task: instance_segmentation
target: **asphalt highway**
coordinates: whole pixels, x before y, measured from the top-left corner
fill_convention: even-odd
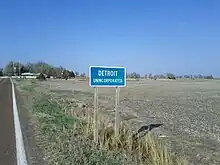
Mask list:
[[[0,165],[17,165],[16,160],[16,147],[15,132],[14,125],[13,110],[12,91],[12,86],[10,80],[11,79],[0,79]]]

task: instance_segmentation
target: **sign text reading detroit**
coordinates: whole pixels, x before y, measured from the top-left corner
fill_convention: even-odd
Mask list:
[[[123,80],[121,79],[115,79],[113,78],[118,76],[118,71],[101,70],[98,70],[98,75],[100,78],[97,78],[93,79],[93,81],[94,83],[99,82],[106,83],[104,82],[117,83],[122,83]],[[101,78],[103,77],[104,77],[106,78]]]

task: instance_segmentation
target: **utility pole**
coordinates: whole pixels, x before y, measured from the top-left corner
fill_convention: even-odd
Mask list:
[[[14,74],[14,62],[12,62],[13,66],[12,71],[12,77]]]
[[[19,76],[21,76],[21,70],[20,61],[19,64]]]
[[[13,76],[15,76],[16,67],[15,66],[13,61]]]

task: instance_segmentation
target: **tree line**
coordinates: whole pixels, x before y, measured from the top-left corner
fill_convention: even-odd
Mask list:
[[[67,69],[61,66],[57,67],[51,65],[44,62],[31,63],[29,62],[26,64],[22,64],[18,62],[15,62],[11,61],[4,67],[6,68],[0,68],[0,76],[6,75],[7,76],[11,76],[15,75],[19,76],[23,73],[27,72],[36,73],[42,73],[48,75],[49,77],[60,78],[72,78],[80,76],[80,77],[84,77],[87,75],[84,73],[74,72]],[[163,74],[158,74],[154,75],[150,73],[145,75],[144,77],[137,73],[135,72],[131,72],[133,73],[127,73],[127,77],[130,78],[138,79],[142,78],[155,79],[174,79],[179,78],[198,79],[213,79],[215,78],[211,75],[206,75],[208,76],[202,75],[191,75],[177,76],[171,73]]]
[[[144,78],[143,76],[142,78],[141,75],[135,72],[128,74],[127,75],[128,78],[133,78],[137,79],[141,78],[156,79],[174,79],[178,78],[178,79],[182,78],[193,79],[213,79],[215,78],[211,75],[191,75],[177,76],[172,73],[162,74],[158,74],[154,75],[150,73],[149,74],[145,74]]]
[[[76,72],[76,73],[61,66],[60,67],[56,67],[51,65],[44,62],[31,63],[29,62],[26,64],[24,64],[17,62],[10,61],[5,67],[0,69],[0,77],[1,75],[10,76],[21,76],[22,73],[30,72],[31,73],[41,73],[47,75],[48,77],[61,78],[73,78],[77,76],[79,76],[79,72]]]

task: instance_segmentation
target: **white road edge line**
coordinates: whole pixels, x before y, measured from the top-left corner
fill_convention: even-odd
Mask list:
[[[21,127],[18,114],[17,105],[15,94],[14,84],[11,78],[10,79],[12,86],[12,91],[13,107],[14,123],[15,130],[16,144],[16,149],[17,161],[17,165],[28,165],[27,162],[24,146],[22,133],[21,131]]]

